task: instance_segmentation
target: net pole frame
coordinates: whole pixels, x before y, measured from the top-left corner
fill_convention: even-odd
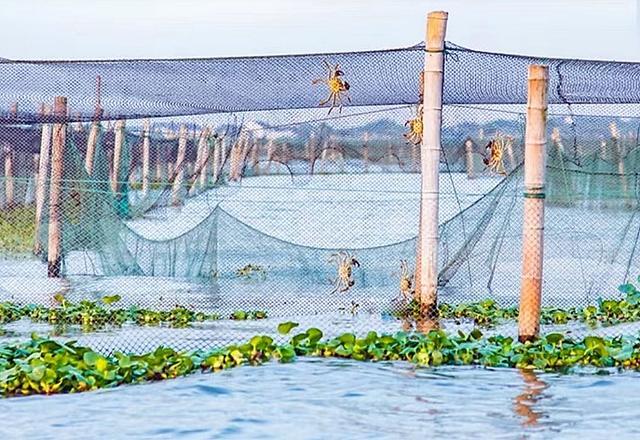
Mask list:
[[[35,208],[34,252],[35,255],[40,255],[42,252],[42,244],[40,235],[40,231],[45,204],[46,190],[46,185],[49,177],[48,174],[50,159],[51,139],[52,135],[51,132],[52,128],[50,124],[44,123],[41,127],[41,134],[38,169],[38,177],[36,181]],[[42,105],[41,118],[47,118],[51,112],[49,105]]]
[[[539,337],[543,271],[543,258],[546,150],[546,120],[547,116],[549,72],[547,66],[530,64],[528,76],[527,116],[525,138],[523,231],[521,286],[518,325],[518,335],[521,342],[531,341]]]
[[[441,147],[442,104],[444,61],[444,46],[448,13],[443,11],[433,11],[428,13],[426,27],[426,49],[424,66],[422,103],[423,109],[422,121],[424,126],[421,148],[421,189],[418,249],[416,260],[416,286],[415,297],[420,304],[422,317],[426,318],[435,317],[437,309],[438,262],[439,170]]]
[[[66,139],[67,97],[57,96],[54,101],[54,117],[56,122],[53,126],[53,135],[51,151],[51,164],[49,214],[48,245],[48,278],[59,278],[61,275],[61,265],[62,257],[61,253],[62,243],[62,185],[64,165],[64,154]]]

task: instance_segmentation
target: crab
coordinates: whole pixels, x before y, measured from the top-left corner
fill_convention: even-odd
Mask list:
[[[400,275],[400,283],[399,285],[402,298],[405,302],[411,302],[413,295],[413,276],[408,269],[408,265],[406,260],[401,260],[400,265],[401,272]]]
[[[340,114],[343,106],[343,98],[346,98],[349,103],[352,102],[349,93],[350,85],[342,77],[344,76],[344,72],[340,69],[338,63],[332,68],[327,61],[323,61],[328,71],[328,75],[327,79],[319,78],[312,81],[313,85],[323,83],[329,88],[329,96],[324,100],[320,101],[319,105],[323,106],[331,101],[331,103],[328,114],[337,106],[338,106]]]
[[[334,284],[334,289],[331,293],[341,292],[340,293],[348,291],[355,283],[352,272],[354,267],[360,267],[360,264],[353,255],[345,251],[342,251],[331,255],[328,261],[330,263],[337,264],[338,277],[330,283]]]
[[[403,135],[408,142],[414,145],[418,145],[421,144],[423,135],[423,105],[418,105],[415,117],[406,121],[404,125],[409,127],[409,131]]]
[[[486,168],[495,173],[506,176],[507,174],[503,162],[504,150],[506,143],[506,138],[503,136],[497,136],[485,146],[485,153],[483,156],[483,163],[485,164]]]

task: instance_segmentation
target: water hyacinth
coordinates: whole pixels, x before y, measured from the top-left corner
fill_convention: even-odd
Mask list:
[[[180,352],[168,347],[160,347],[149,353],[137,355],[118,353],[107,356],[71,342],[64,343],[35,336],[29,341],[0,347],[0,393],[5,396],[78,392],[135,383],[173,378],[201,371],[218,371],[243,365],[258,365],[269,360],[292,361],[298,356],[313,356],[346,358],[361,361],[409,361],[419,366],[466,365],[493,367],[506,367],[570,372],[579,367],[640,369],[640,337],[603,338],[590,336],[580,340],[569,339],[558,333],[549,334],[532,343],[520,343],[509,337],[500,336],[484,337],[480,331],[449,335],[438,329],[425,334],[401,332],[380,335],[373,331],[360,338],[350,332],[324,341],[323,332],[314,327],[292,337],[288,343],[278,344],[270,336],[256,335],[246,343],[208,351]],[[297,323],[284,323],[279,326],[280,333],[286,333],[296,327]]]

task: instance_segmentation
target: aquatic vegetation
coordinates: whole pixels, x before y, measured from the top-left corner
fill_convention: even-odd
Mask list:
[[[32,335],[31,340],[15,344],[0,346],[0,393],[5,396],[78,392],[142,382],[174,378],[200,371],[218,371],[243,365],[258,365],[270,360],[291,361],[298,356],[335,357],[364,361],[403,360],[420,366],[465,365],[530,369],[570,372],[575,368],[595,367],[599,373],[603,368],[640,369],[640,337],[603,338],[592,336],[579,340],[570,339],[559,333],[551,333],[533,342],[520,343],[509,337],[500,336],[484,337],[480,331],[449,335],[438,329],[425,334],[401,332],[380,335],[373,331],[360,338],[351,332],[323,341],[323,332],[315,327],[293,336],[288,343],[278,344],[270,336],[256,335],[246,343],[208,351],[180,352],[168,347],[159,347],[154,351],[140,355],[117,353],[107,356],[72,342],[61,342]],[[278,325],[279,332],[285,334],[296,327],[298,323],[288,322]]]
[[[253,264],[248,264],[243,267],[236,270],[235,274],[237,278],[241,278],[247,281],[264,281],[266,278],[267,271],[265,267],[259,265]]]
[[[34,245],[35,227],[35,206],[30,205],[28,206],[17,206],[4,210],[0,210],[0,252],[11,255],[16,255],[31,254]]]
[[[629,322],[640,321],[640,293],[630,284],[625,284],[619,288],[627,296],[623,299],[599,299],[596,305],[591,305],[583,308],[575,307],[565,309],[554,307],[542,307],[541,312],[541,324],[566,324],[570,322],[582,322],[592,327],[599,325],[608,326]],[[478,327],[491,327],[509,320],[516,320],[519,312],[517,307],[500,307],[492,298],[478,302],[454,305],[442,303],[438,307],[438,315],[440,319],[452,320],[458,324],[468,320]],[[421,315],[419,303],[413,300],[408,303],[402,304],[393,311],[392,315],[399,318],[420,319]]]
[[[88,332],[98,330],[107,326],[121,326],[126,323],[135,324],[143,326],[155,326],[164,325],[176,328],[188,327],[197,322],[212,321],[223,319],[220,315],[215,313],[211,314],[196,311],[180,306],[164,311],[151,310],[133,306],[126,308],[116,308],[106,307],[120,300],[119,296],[108,296],[103,298],[101,302],[84,300],[77,303],[71,303],[61,295],[55,295],[55,299],[60,306],[51,308],[42,305],[30,304],[24,306],[8,302],[0,303],[0,324],[16,321],[25,318],[38,323],[48,323],[54,325],[79,325],[83,331]],[[252,320],[265,319],[268,314],[264,311],[252,311],[236,310],[230,315],[228,319],[241,320]]]

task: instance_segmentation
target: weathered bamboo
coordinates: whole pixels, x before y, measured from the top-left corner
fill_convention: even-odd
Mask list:
[[[3,145],[4,161],[4,175],[5,197],[5,208],[11,208],[15,206],[15,190],[13,170],[13,148],[8,144]]]
[[[208,179],[208,169],[210,161],[210,150],[209,146],[210,136],[210,131],[211,131],[209,127],[205,127],[200,139],[200,143],[202,150],[202,156],[201,161],[198,165],[199,169],[199,185],[202,190],[207,189]]]
[[[46,193],[46,183],[48,179],[49,162],[50,156],[51,128],[51,124],[43,124],[41,130],[41,138],[39,159],[38,172],[38,178],[36,182],[36,188],[35,201],[36,205],[35,210],[34,252],[37,256],[42,253],[42,243],[40,237],[40,232],[45,201]],[[50,106],[43,106],[42,111],[42,116],[45,117],[50,114]]]
[[[143,123],[143,132],[142,155],[142,194],[147,195],[149,190],[150,178],[150,123],[149,119],[145,119]]]
[[[527,114],[525,138],[524,182],[524,205],[521,288],[519,314],[519,340],[524,342],[535,338],[539,335],[543,263],[543,243],[545,180],[547,98],[549,75],[547,66],[537,65],[530,65],[529,69]]]
[[[220,169],[222,165],[222,149],[223,141],[221,137],[214,137],[214,151],[213,155],[212,176],[212,180],[214,185],[218,183],[218,180],[220,176]]]
[[[468,179],[475,179],[474,160],[474,144],[472,139],[468,138],[465,142],[465,151],[466,165],[467,175]]]
[[[365,131],[363,142],[363,156],[362,154],[363,168],[365,173],[368,172],[369,168],[369,144],[368,146],[369,138],[369,133]]]
[[[172,203],[174,206],[178,206],[182,204],[181,196],[181,192],[183,184],[185,171],[185,161],[187,142],[187,129],[186,125],[182,124],[179,129],[178,142],[178,149],[175,167],[173,174],[175,174],[175,178],[173,182],[172,193]]]
[[[62,256],[61,252],[62,242],[62,211],[61,213],[64,151],[65,147],[66,135],[67,98],[59,96],[54,99],[54,115],[56,122],[53,126],[53,134],[51,154],[51,164],[49,208],[48,251],[48,277],[60,277]]]
[[[444,43],[448,14],[443,11],[429,12],[427,19],[426,40],[427,51],[425,57],[423,111],[423,136],[421,152],[421,197],[418,247],[416,262],[416,285],[415,296],[421,306],[422,315],[426,318],[433,317],[437,314],[438,258],[438,221],[439,165],[441,150],[442,98],[444,58]]]
[[[87,146],[85,158],[85,168],[88,175],[92,175],[94,166],[95,156],[100,129],[100,124],[99,120],[94,120],[91,125],[87,142]]]
[[[114,131],[114,142],[113,157],[111,175],[111,187],[114,194],[118,194],[121,182],[119,182],[120,176],[120,170],[122,154],[122,150],[124,142],[125,120],[119,120],[115,122]]]

